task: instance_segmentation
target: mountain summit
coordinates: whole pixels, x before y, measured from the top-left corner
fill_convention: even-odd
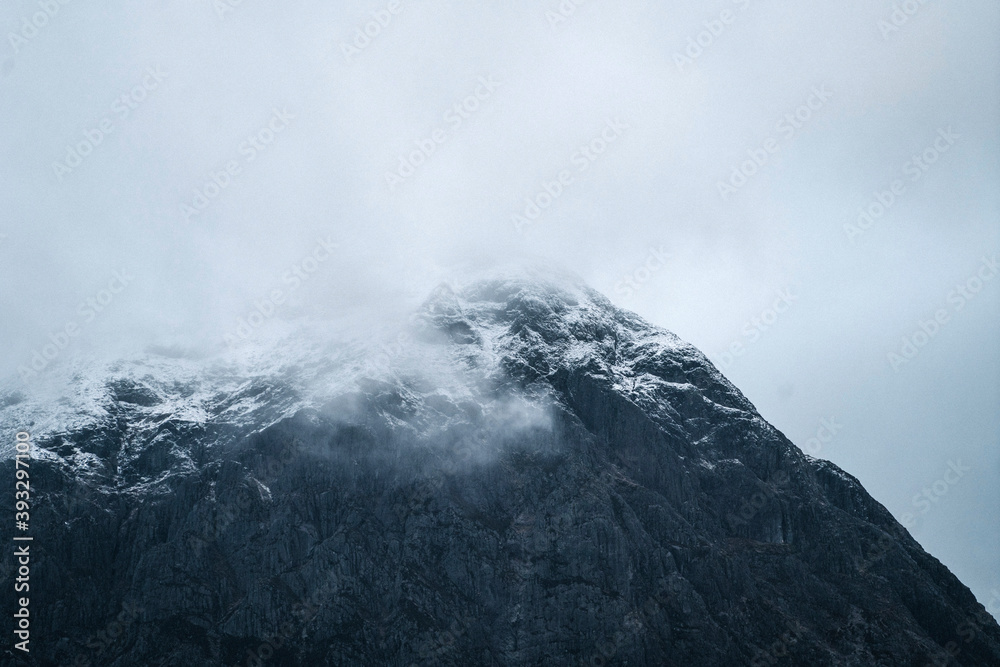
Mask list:
[[[49,380],[66,391],[56,397],[11,390],[0,401],[3,431],[32,433],[32,650],[27,665],[389,665],[1000,665],[1000,628],[962,583],[923,549],[850,474],[804,454],[761,417],[745,397],[693,346],[623,310],[572,278],[512,273],[436,290],[408,324],[381,345],[330,336],[318,326],[214,356],[198,358],[160,352],[109,365],[80,365]],[[12,480],[15,464],[6,457],[3,472]],[[6,595],[6,619],[16,611]]]

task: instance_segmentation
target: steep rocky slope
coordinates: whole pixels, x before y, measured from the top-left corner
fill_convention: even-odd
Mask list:
[[[381,352],[299,331],[276,343],[200,359],[156,353],[110,366],[82,365],[49,382],[69,389],[55,401],[23,390],[0,397],[0,421],[6,443],[22,428],[34,435],[31,660],[6,652],[8,664],[125,665],[1000,665],[1000,628],[955,577],[921,547],[849,474],[805,455],[759,416],[749,402],[695,349],[567,278],[499,276],[433,294],[412,325]],[[10,594],[2,599],[6,619],[15,611]],[[13,463],[5,456],[2,475],[13,479]],[[4,511],[13,512],[11,494],[3,494]]]

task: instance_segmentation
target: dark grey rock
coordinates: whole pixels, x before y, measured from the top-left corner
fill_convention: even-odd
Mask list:
[[[205,373],[166,371],[184,360],[165,356],[158,369],[110,372],[86,417],[36,435],[41,460],[32,461],[32,656],[15,664],[52,665],[650,665],[1000,665],[1000,629],[963,584],[923,549],[855,479],[828,462],[808,458],[767,422],[700,352],[570,280],[500,277],[458,290],[438,289],[424,308],[394,367],[379,375],[320,345],[269,372],[246,377],[205,364]],[[0,417],[11,431],[31,424],[30,399],[7,400]],[[195,419],[182,409],[196,404],[203,417]],[[10,620],[13,600],[7,594],[2,611]],[[13,478],[10,460],[3,462],[3,479]]]

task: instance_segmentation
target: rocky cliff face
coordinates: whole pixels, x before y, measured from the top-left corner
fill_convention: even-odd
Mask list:
[[[570,280],[502,276],[433,294],[412,327],[381,352],[297,334],[273,346],[197,360],[161,352],[109,367],[80,367],[50,382],[70,389],[57,400],[8,391],[0,415],[7,443],[18,429],[32,432],[32,640],[29,660],[8,650],[5,664],[134,666],[139,665],[1000,665],[1000,629],[963,584],[929,554],[850,476],[832,464],[807,457],[758,415],[751,404],[697,350]],[[14,610],[12,594],[2,598],[8,627]],[[4,458],[3,479],[13,479],[13,462]],[[3,494],[4,512],[13,513],[13,498]]]

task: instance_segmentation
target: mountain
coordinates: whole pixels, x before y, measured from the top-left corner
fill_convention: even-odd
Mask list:
[[[537,273],[502,274],[435,291],[409,324],[380,345],[374,336],[343,338],[319,323],[204,357],[164,348],[120,362],[63,364],[36,387],[0,394],[0,420],[7,443],[22,429],[32,437],[30,654],[7,648],[6,665],[390,665],[1000,665],[1000,628],[962,583],[923,549],[854,478],[829,462],[808,457],[766,421],[696,348],[611,303],[573,278]],[[2,611],[9,620],[18,609],[9,593]],[[14,461],[3,459],[3,479],[14,480]],[[14,513],[12,493],[4,493],[4,511]],[[9,581],[15,565],[9,556],[2,561]]]

